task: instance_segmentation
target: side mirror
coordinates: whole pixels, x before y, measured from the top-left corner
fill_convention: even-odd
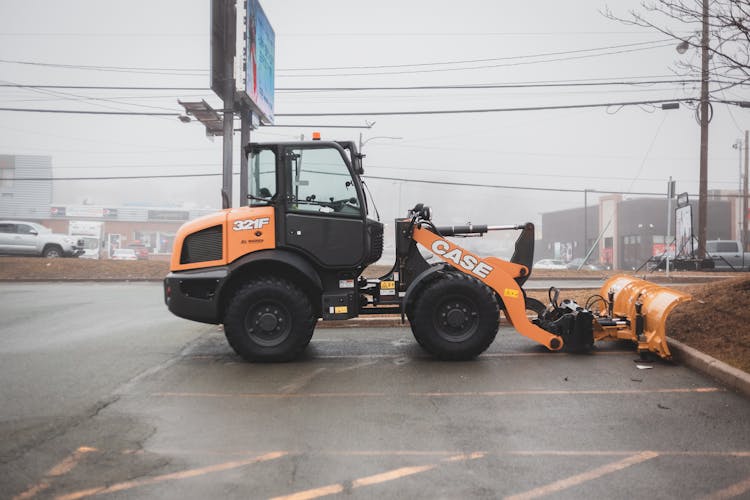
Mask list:
[[[37,231],[32,229],[32,230],[29,231],[29,234],[34,235],[38,235],[38,232]]]

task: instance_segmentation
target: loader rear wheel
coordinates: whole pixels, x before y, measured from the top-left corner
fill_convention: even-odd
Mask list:
[[[251,281],[237,291],[230,300],[224,316],[224,328],[226,337],[231,347],[243,358],[248,361],[273,362],[288,361],[297,357],[309,343],[313,333],[315,321],[310,300],[302,290],[290,281],[271,277],[262,277]]]
[[[414,302],[412,330],[416,340],[422,347],[436,357],[446,360],[466,360],[474,358],[486,350],[495,338],[499,324],[499,308],[493,292],[482,283],[466,275],[449,272],[425,286]]]

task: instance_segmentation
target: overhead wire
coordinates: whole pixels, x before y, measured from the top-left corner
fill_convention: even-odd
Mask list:
[[[394,181],[437,185],[471,187],[494,189],[568,193],[578,193],[591,192],[591,190],[579,188],[557,188],[534,186],[521,186],[445,181],[434,180],[364,175],[363,179]],[[187,178],[220,177],[223,173],[206,173],[204,174],[166,174],[142,176],[108,176],[86,177],[42,177],[14,178],[13,181],[88,181],[123,180],[139,180],[173,178]],[[647,196],[664,196],[663,192],[646,192],[597,189],[596,194],[613,194]],[[741,195],[728,194],[724,197],[740,197]],[[233,172],[233,175],[239,175],[239,172]],[[693,194],[689,196],[697,196]]]
[[[582,53],[631,47],[657,44],[673,40],[671,39],[656,40],[608,46],[593,48],[551,52],[513,56],[495,57],[490,58],[472,59],[418,63],[379,65],[349,66],[329,67],[301,68],[277,68],[277,71],[321,71],[344,70],[367,69],[377,69],[419,67],[445,65],[468,64],[496,61],[543,57],[561,55]]]

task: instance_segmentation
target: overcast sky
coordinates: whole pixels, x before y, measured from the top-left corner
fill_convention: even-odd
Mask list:
[[[697,60],[695,52],[678,55],[674,42],[653,31],[625,26],[601,15],[607,3],[598,0],[524,2],[416,0],[346,1],[260,0],[276,33],[276,114],[343,112],[364,113],[355,117],[276,117],[277,124],[310,124],[302,128],[262,128],[253,133],[253,141],[290,140],[320,130],[324,138],[342,140],[372,139],[365,145],[367,175],[379,177],[538,188],[664,192],[669,175],[678,180],[678,191],[698,192],[699,130],[691,107],[667,111],[651,106],[413,116],[373,116],[372,112],[560,106],[698,97],[699,84],[683,83],[606,86],[555,86],[494,89],[352,91],[288,91],[292,88],[402,86],[628,81],[683,79],[673,73],[676,61]],[[47,109],[181,112],[177,100],[206,100],[217,108],[221,104],[209,89],[209,1],[3,0],[0,4],[0,76],[2,84],[186,87],[198,90],[68,90],[0,88],[0,107]],[[112,117],[0,111],[0,154],[50,155],[56,177],[221,173],[221,139],[208,140],[200,123],[183,124],[174,117]],[[432,204],[438,223],[465,222],[503,224],[537,220],[542,212],[583,205],[583,193],[445,185],[373,179],[369,183],[383,217],[388,221],[417,201]],[[56,203],[183,205],[220,207],[219,176],[194,179],[60,181],[55,184]],[[749,110],[716,104],[710,130],[709,189],[736,189],[738,185],[738,151],[731,146],[750,125]],[[609,5],[618,15],[639,7],[636,1],[620,0]],[[370,130],[316,128],[320,124],[362,125],[377,122]],[[734,88],[719,97],[750,100],[746,88]],[[236,160],[239,164],[239,136],[235,136]]]

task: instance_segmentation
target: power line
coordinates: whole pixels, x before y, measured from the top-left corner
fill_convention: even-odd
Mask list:
[[[598,78],[575,80],[516,82],[512,83],[476,83],[456,85],[383,86],[331,87],[276,87],[275,92],[309,92],[342,91],[434,90],[515,88],[597,86],[635,85],[648,85],[665,83],[670,84],[678,84],[699,83],[700,79],[673,79],[672,74],[662,76],[640,77],[618,77],[613,80],[603,80]],[[67,85],[0,83],[0,88],[80,90],[178,91],[210,91],[209,87],[166,87],[144,86]],[[654,78],[671,78],[668,80],[658,80]],[[711,83],[731,83],[715,81]],[[647,78],[639,81],[638,78]]]
[[[336,73],[314,74],[296,74],[278,75],[279,77],[290,78],[298,77],[305,78],[356,76],[398,75],[409,74],[460,71],[508,67],[555,62],[559,62],[584,59],[609,55],[614,55],[635,52],[657,48],[672,46],[673,42],[651,46],[643,48],[625,49],[621,50],[574,56],[532,61],[520,61],[507,63],[488,65],[453,68],[424,69],[401,71],[365,72],[357,73]]]
[[[0,59],[0,63],[47,67],[66,69],[71,69],[91,71],[112,72],[121,72],[147,74],[181,76],[203,76],[208,73],[208,69],[191,69],[169,68],[120,67],[116,66],[81,65],[39,62],[35,61],[29,61]]]
[[[181,113],[177,111],[173,112],[142,112],[120,111],[100,111],[78,110],[45,109],[27,108],[18,108],[0,107],[0,111],[19,112],[49,113],[64,114],[77,114],[100,115],[113,115],[136,116],[169,116],[176,117],[180,115]]]
[[[286,113],[275,113],[276,117],[310,117],[333,116],[389,116],[459,114],[469,114],[503,112],[577,109],[653,105],[680,102],[695,102],[698,98],[679,98],[675,99],[668,99],[637,101],[564,105],[558,105],[504,108],[490,108],[443,110],[391,111],[353,112]],[[181,112],[146,112],[112,111],[66,110],[56,109],[18,108],[0,107],[0,111],[70,114],[145,116],[179,116]],[[728,102],[728,104],[741,104],[740,101]]]
[[[499,112],[530,111],[535,111],[613,107],[652,105],[679,102],[696,102],[697,98],[679,98],[677,99],[670,99],[639,101],[620,102],[585,104],[540,106],[505,108],[486,108],[455,110],[432,110],[410,111],[389,111],[355,112],[293,113],[276,113],[275,116],[280,117],[309,117],[332,116],[394,116],[417,115],[460,114],[490,113]]]
[[[354,66],[336,67],[294,68],[277,68],[276,71],[314,71],[401,68],[464,64],[499,61],[529,59],[552,56],[584,53],[623,48],[641,47],[672,41],[672,39],[662,39],[656,40],[591,48],[502,57],[422,63],[413,63],[393,65]],[[125,72],[156,74],[164,74],[161,72],[168,72],[182,74],[207,74],[209,69],[199,68],[180,68],[146,67],[91,65],[52,63],[35,61],[0,59],[0,63],[83,70],[94,71]]]
[[[295,68],[277,68],[277,71],[317,71],[340,70],[375,69],[419,67],[445,65],[466,64],[507,60],[513,60],[552,56],[600,51],[621,48],[650,45],[674,40],[672,39],[661,39],[657,40],[593,48],[533,54],[477,59],[447,61],[439,62],[417,63],[390,65],[355,66],[337,67]]]
[[[576,188],[549,188],[534,186],[522,186],[470,183],[390,177],[365,175],[364,179],[382,180],[424,184],[499,189],[567,193],[577,193],[592,192],[591,190]],[[146,176],[117,176],[95,177],[62,177],[28,178],[16,178],[11,180],[18,181],[71,181],[116,180],[134,180],[176,178],[190,178],[217,177],[224,174],[218,173],[209,173],[205,174],[170,174]],[[614,194],[648,196],[664,196],[664,192],[642,192],[624,191],[604,190],[596,189],[595,194]],[[722,197],[740,197],[741,195],[726,194]],[[232,175],[240,175],[237,171]],[[698,196],[693,193],[689,196]]]
[[[587,82],[565,82],[533,83],[479,84],[449,85],[396,86],[342,87],[284,87],[276,88],[276,92],[323,92],[356,91],[389,91],[396,90],[400,91],[411,90],[419,91],[426,90],[472,90],[495,89],[542,88],[577,87],[608,86],[621,86],[626,85],[630,86],[664,84],[681,84],[700,83],[700,79],[675,79],[670,80],[640,80],[630,81],[622,80]],[[711,83],[730,83],[715,81]]]
[[[166,174],[158,175],[136,176],[108,176],[86,177],[43,177],[21,178],[7,179],[14,181],[77,181],[122,180],[141,180],[154,179],[177,178],[189,178],[212,177],[222,176],[222,173],[204,173],[202,174]],[[235,173],[232,175],[239,175],[239,173]]]
[[[167,87],[145,86],[108,86],[102,85],[98,86],[92,85],[53,85],[2,83],[0,87],[31,88],[65,89],[86,90],[143,90],[154,91],[158,90],[169,91],[209,91],[209,87]]]
[[[326,68],[278,68],[277,71],[310,71],[371,69],[392,68],[415,68],[499,61],[516,61],[518,62],[495,65],[451,68],[425,69],[417,69],[408,71],[340,74],[290,75],[277,75],[281,77],[292,77],[303,76],[312,77],[377,75],[457,71],[564,61],[633,52],[663,47],[673,43],[672,39],[664,39],[650,41],[583,49],[491,58],[425,63],[414,63],[395,65],[334,67]],[[205,76],[210,70],[199,68],[161,68],[91,65],[51,63],[35,61],[0,59],[0,63],[76,70],[110,72],[120,72],[142,74],[183,76]],[[563,56],[573,54],[584,54],[579,55],[535,61],[527,60],[553,56]]]

